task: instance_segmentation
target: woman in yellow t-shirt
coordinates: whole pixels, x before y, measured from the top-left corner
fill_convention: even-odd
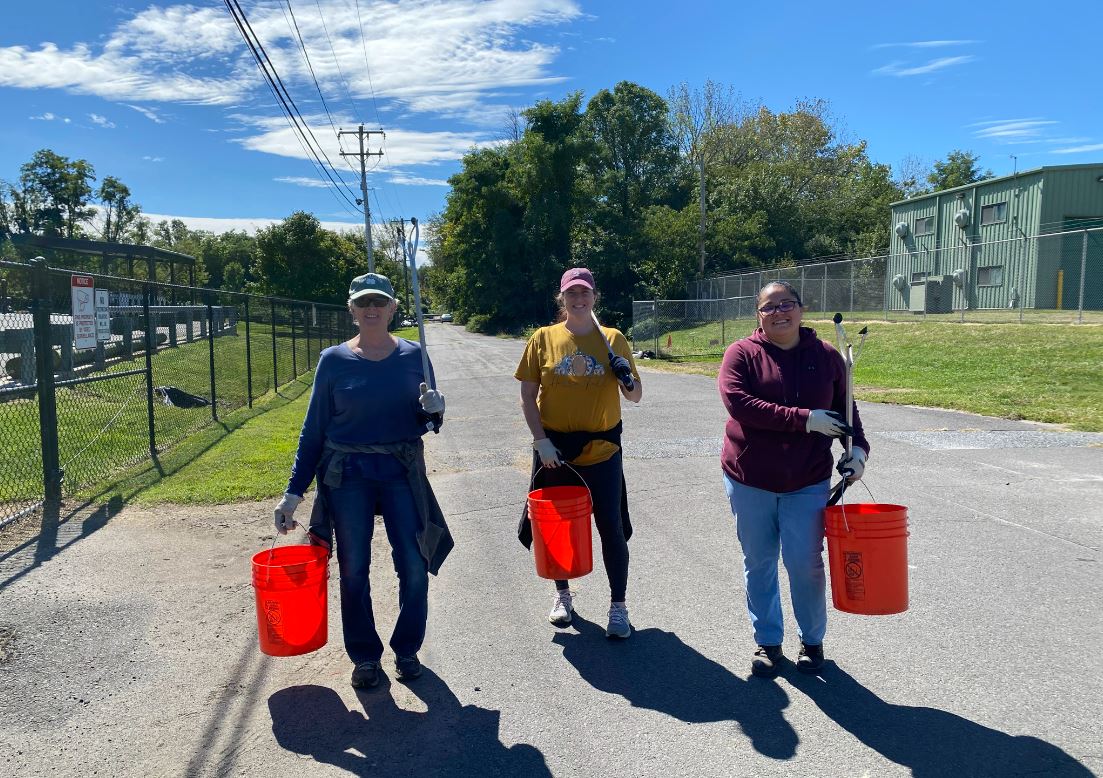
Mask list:
[[[562,275],[559,294],[560,322],[537,330],[530,339],[514,376],[521,381],[521,403],[525,420],[533,436],[534,470],[540,465],[537,487],[577,483],[575,475],[559,465],[567,461],[591,490],[595,522],[602,544],[602,554],[612,593],[606,637],[628,638],[632,631],[625,602],[629,559],[627,541],[631,534],[621,456],[621,395],[637,404],[642,396],[642,386],[625,336],[614,328],[599,328],[593,313],[597,295],[593,274],[585,268],[571,268]],[[574,607],[567,580],[556,581],[556,593],[549,621],[559,627],[570,624]],[[526,546],[532,541],[526,514],[518,535]]]

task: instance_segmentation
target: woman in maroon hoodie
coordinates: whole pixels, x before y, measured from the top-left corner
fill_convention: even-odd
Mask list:
[[[733,343],[726,351],[718,380],[720,393],[728,413],[722,457],[725,484],[743,551],[748,609],[757,647],[752,662],[752,674],[764,677],[776,676],[782,656],[783,623],[778,578],[779,550],[789,576],[792,602],[801,642],[796,667],[803,672],[817,673],[824,663],[822,642],[826,629],[825,573],[822,555],[824,534],[823,511],[827,501],[833,460],[831,452],[832,439],[853,433],[852,457],[838,464],[854,481],[861,477],[869,450],[855,406],[852,431],[845,422],[846,370],[838,351],[801,324],[802,306],[798,292],[786,281],[767,283],[757,296],[759,328],[750,336]]]

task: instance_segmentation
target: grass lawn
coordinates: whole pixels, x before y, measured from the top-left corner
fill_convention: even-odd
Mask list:
[[[1103,325],[998,324],[955,324],[928,322],[868,322],[869,336],[854,372],[857,399],[954,409],[998,417],[1057,423],[1078,430],[1103,432]],[[656,368],[717,374],[720,355],[705,357],[688,357],[683,361],[652,360],[642,363]],[[705,327],[672,333],[675,344],[684,337],[711,340],[716,338]],[[831,321],[805,321],[823,337],[834,344],[834,333]],[[727,326],[729,339],[745,336],[754,328],[751,322],[740,322],[746,325],[732,333],[732,325]],[[847,327],[848,335],[856,339],[857,324]]]

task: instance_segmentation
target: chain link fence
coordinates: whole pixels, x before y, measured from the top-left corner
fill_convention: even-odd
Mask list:
[[[151,458],[238,408],[252,407],[254,401],[312,370],[322,349],[353,336],[355,329],[344,307],[167,284],[51,268],[38,259],[30,264],[0,262],[0,444],[5,465],[0,474],[0,527],[40,510],[57,512],[62,500],[126,467]]]
[[[980,323],[1103,323],[1103,227],[997,241],[969,243],[932,250],[764,269],[700,280],[690,284],[691,300],[634,300],[630,337],[637,350],[654,352],[655,356],[677,358],[720,355],[731,341],[750,334],[755,329],[755,295],[768,281],[786,280],[799,291],[809,320],[828,320],[836,311],[845,313],[848,320],[945,321]]]

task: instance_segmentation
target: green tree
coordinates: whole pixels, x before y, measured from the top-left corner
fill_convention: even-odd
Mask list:
[[[992,170],[981,171],[978,165],[979,156],[970,152],[962,150],[952,150],[945,159],[934,162],[933,169],[927,176],[927,181],[935,191],[966,185],[982,180],[993,177]]]
[[[666,205],[680,209],[688,198],[684,188],[679,188],[676,176],[678,153],[675,139],[671,132],[666,102],[657,94],[632,82],[620,82],[612,89],[599,91],[587,104],[584,127],[591,144],[586,166],[587,176],[580,182],[582,203],[574,245],[574,261],[594,269],[602,295],[601,307],[610,324],[623,326],[630,318],[632,298],[643,291],[638,270],[646,251],[643,226],[645,212],[652,205]]]
[[[353,276],[363,272],[364,261],[362,244],[323,228],[314,215],[300,211],[292,214],[281,222],[258,231],[251,289],[264,294],[342,304],[347,299],[348,283]]]
[[[71,160],[48,149],[36,151],[30,162],[20,166],[19,188],[8,188],[13,200],[13,211],[18,232],[74,238],[83,236],[83,225],[92,219],[95,211],[89,207],[93,192],[92,185],[96,178],[93,166],[84,159]]]
[[[141,207],[132,202],[130,189],[118,179],[112,176],[106,176],[96,194],[103,206],[104,218],[101,236],[104,241],[117,242],[121,240],[141,214]]]

